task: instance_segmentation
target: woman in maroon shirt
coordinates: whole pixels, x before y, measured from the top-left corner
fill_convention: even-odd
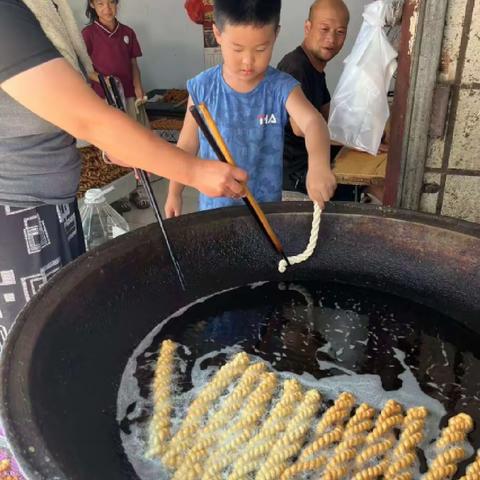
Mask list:
[[[86,14],[91,22],[82,32],[95,72],[90,76],[91,84],[96,93],[103,98],[104,94],[98,80],[98,74],[109,76],[113,75],[120,80],[125,94],[127,111],[132,118],[137,119],[135,103],[137,99],[143,101],[145,94],[142,86],[140,71],[138,65],[137,58],[142,56],[142,52],[134,30],[127,26],[122,24],[117,20],[118,0],[89,0],[87,3]],[[138,186],[131,194],[130,199],[137,208],[149,208],[149,203],[142,186]],[[124,198],[112,205],[121,213],[130,210],[128,199]]]

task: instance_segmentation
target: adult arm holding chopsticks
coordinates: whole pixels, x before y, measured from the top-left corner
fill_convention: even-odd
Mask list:
[[[177,147],[193,155],[197,155],[199,147],[198,127],[190,111],[190,107],[194,104],[191,98],[189,96],[186,117],[185,115],[184,123],[177,142]],[[171,181],[169,187],[168,194],[164,209],[166,218],[172,218],[181,215],[183,204],[182,194],[185,187],[182,183]]]
[[[214,161],[200,160],[160,139],[152,132],[139,125],[124,114],[106,104],[90,89],[81,76],[62,58],[56,58],[20,73],[4,81],[0,86],[3,90],[19,103],[35,114],[74,136],[85,140],[108,152],[110,158],[117,163],[146,170],[191,186],[208,195],[219,196],[242,195],[246,174],[240,169]]]

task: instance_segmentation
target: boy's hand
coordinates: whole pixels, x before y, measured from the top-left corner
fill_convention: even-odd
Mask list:
[[[325,208],[325,203],[331,199],[334,193],[337,185],[335,176],[329,166],[317,165],[313,168],[309,168],[306,180],[306,185],[308,194],[312,201],[317,202],[322,210]]]
[[[243,170],[215,160],[199,160],[195,165],[192,174],[193,175],[191,185],[202,193],[210,197],[226,197],[238,199],[243,197],[246,193],[245,185],[248,179],[247,173]]]
[[[165,211],[166,219],[171,218],[179,216],[182,214],[183,200],[182,195],[177,195],[169,193],[164,207]]]

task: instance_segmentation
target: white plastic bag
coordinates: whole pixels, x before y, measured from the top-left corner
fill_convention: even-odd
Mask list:
[[[329,126],[331,139],[344,145],[376,155],[379,147],[389,113],[387,94],[392,77],[397,67],[396,57],[397,53],[390,44],[383,29],[385,22],[386,6],[384,0],[378,0],[366,5],[363,16],[364,21],[351,53],[344,61],[345,67],[333,96],[330,107]]]

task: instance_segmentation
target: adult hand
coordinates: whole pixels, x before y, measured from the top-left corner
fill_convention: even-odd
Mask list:
[[[312,201],[317,202],[322,210],[325,208],[325,203],[331,199],[335,191],[337,184],[335,176],[331,169],[328,166],[318,165],[313,168],[310,168],[307,174],[306,183],[307,192]]]
[[[228,197],[238,199],[243,197],[246,193],[245,185],[248,179],[247,173],[243,170],[215,160],[198,160],[194,165],[193,170],[192,185],[202,193],[210,197]]]

